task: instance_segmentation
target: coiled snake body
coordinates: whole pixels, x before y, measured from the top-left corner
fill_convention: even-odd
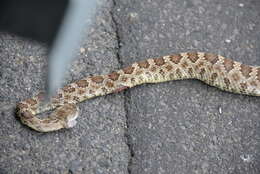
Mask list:
[[[59,90],[57,96],[53,97],[48,104],[42,106],[41,103],[43,100],[43,94],[41,93],[31,98],[18,103],[17,106],[17,114],[21,121],[26,125],[37,131],[43,132],[47,132],[65,128],[73,127],[76,123],[76,119],[78,115],[78,109],[76,104],[85,100],[98,96],[106,95],[112,93],[121,91],[145,83],[158,83],[172,80],[187,79],[197,79],[203,81],[209,85],[214,86],[226,91],[243,94],[258,96],[260,96],[260,67],[245,65],[227,58],[221,56],[208,53],[196,52],[189,52],[149,59],[134,63],[127,67],[109,74],[89,77],[84,78],[68,85]],[[54,110],[50,115],[42,119],[35,117],[38,114],[49,110]]]

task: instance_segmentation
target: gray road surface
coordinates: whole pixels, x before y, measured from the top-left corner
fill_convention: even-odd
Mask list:
[[[47,53],[48,48],[43,44],[1,32],[0,37],[0,115],[1,119],[0,134],[0,174],[19,173],[54,174],[58,173],[67,174],[89,173],[100,174],[114,173],[119,174],[168,174],[172,173],[181,174],[199,173],[240,174],[260,174],[260,116],[260,98],[245,96],[224,92],[195,80],[178,81],[149,85],[143,85],[124,92],[94,99],[80,104],[81,114],[78,125],[70,130],[64,130],[48,134],[38,133],[20,124],[14,115],[15,103],[28,97],[43,88]],[[145,1],[135,0],[100,0],[100,10],[96,16],[96,20],[89,34],[89,40],[84,39],[78,51],[77,59],[71,66],[64,83],[68,83],[88,75],[107,73],[136,61],[151,57],[192,50],[206,51],[219,54],[252,65],[260,65],[260,2],[256,0],[245,1],[241,0],[149,0]]]

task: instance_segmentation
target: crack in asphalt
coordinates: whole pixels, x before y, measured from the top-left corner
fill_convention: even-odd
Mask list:
[[[127,145],[129,150],[130,156],[128,163],[127,170],[129,174],[132,174],[131,167],[134,155],[134,151],[131,142],[131,138],[128,131],[129,125],[129,110],[128,106],[130,105],[131,97],[130,92],[128,91],[123,91],[124,101],[124,106],[126,121],[126,129],[124,133],[125,141],[125,142]],[[122,68],[124,64],[119,52],[121,48],[121,39],[119,34],[119,30],[117,21],[116,21],[114,12],[116,5],[116,0],[112,0],[112,7],[111,14],[113,29],[114,27],[117,42],[116,53],[116,55],[120,68]]]

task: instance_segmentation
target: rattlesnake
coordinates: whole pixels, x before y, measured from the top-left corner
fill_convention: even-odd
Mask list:
[[[76,123],[76,119],[78,115],[78,109],[76,104],[85,100],[98,96],[106,95],[112,93],[121,91],[145,83],[158,83],[172,80],[187,79],[197,79],[203,81],[209,85],[214,86],[226,91],[249,95],[260,96],[260,66],[249,66],[215,54],[198,52],[188,52],[162,57],[149,59],[134,63],[127,67],[109,74],[89,77],[84,78],[68,85],[59,90],[57,96],[53,97],[48,104],[42,106],[41,103],[43,100],[43,94],[41,93],[31,98],[18,103],[17,106],[17,114],[21,121],[26,125],[37,131],[43,132],[47,132],[65,128],[73,127]],[[36,117],[35,115],[50,110],[54,110],[50,115],[42,119]]]

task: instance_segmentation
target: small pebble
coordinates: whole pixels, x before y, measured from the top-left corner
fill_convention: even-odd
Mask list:
[[[245,4],[241,3],[240,2],[239,7],[244,7],[244,5]]]
[[[219,113],[222,114],[222,109],[223,108],[219,107]]]
[[[83,48],[80,48],[80,53],[84,53],[85,52],[85,48],[81,47]]]
[[[130,13],[129,12],[129,16],[130,20],[133,20],[137,18],[138,16],[138,14],[134,12]]]
[[[226,39],[225,42],[227,43],[231,43],[231,40],[230,39]]]
[[[242,155],[240,155],[240,158],[245,162],[251,162],[253,159],[252,155],[246,154]]]

